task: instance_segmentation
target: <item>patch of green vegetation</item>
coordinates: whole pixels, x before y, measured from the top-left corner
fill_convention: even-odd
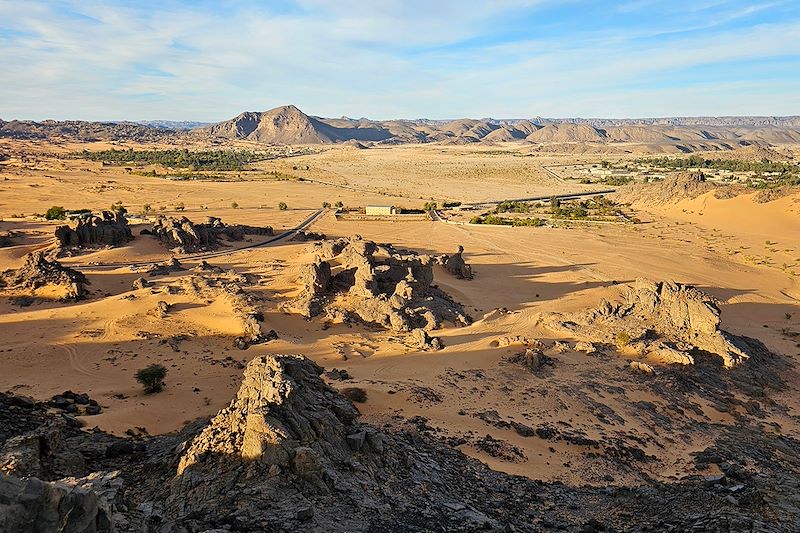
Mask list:
[[[143,386],[145,394],[152,394],[162,391],[164,385],[163,381],[167,373],[167,369],[163,366],[159,364],[152,364],[136,372],[135,379]]]
[[[515,213],[528,213],[532,207],[528,203],[515,201],[503,201],[495,208],[494,213],[504,213],[508,212]]]
[[[47,220],[63,220],[66,216],[67,212],[63,206],[51,206],[46,212],[44,216]]]
[[[599,182],[608,185],[615,186],[619,186],[626,185],[632,182],[634,178],[627,176],[607,176],[602,178]]]
[[[488,214],[486,215],[479,215],[474,217],[470,220],[470,224],[498,225],[513,226],[519,226],[540,227],[546,225],[546,221],[538,217],[514,218],[499,217],[493,214]]]
[[[255,162],[274,158],[275,156],[267,152],[244,150],[206,150],[192,151],[184,149],[152,150],[113,149],[100,151],[91,151],[85,150],[74,155],[81,158],[113,165],[138,164],[157,164],[165,167],[198,170],[236,171],[245,170],[248,164]]]

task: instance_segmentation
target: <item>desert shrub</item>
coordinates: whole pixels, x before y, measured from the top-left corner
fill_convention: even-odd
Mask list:
[[[341,394],[349,399],[354,402],[361,403],[365,403],[367,400],[367,392],[363,388],[355,387],[351,387],[340,390]]]
[[[332,205],[328,202],[326,201],[322,203],[322,207],[325,208],[330,208],[331,206]]]
[[[343,202],[342,201],[338,201],[333,205],[337,208],[343,208],[344,206]]]
[[[236,209],[239,207],[239,204],[235,201],[231,203],[231,208]]]
[[[462,202],[458,201],[447,201],[443,202],[443,207],[446,208],[458,207],[462,205]]]
[[[510,201],[504,201],[499,204],[495,209],[495,213],[503,213],[508,212],[521,213],[525,213],[529,212],[530,208],[529,204],[524,202]]]
[[[615,342],[617,346],[622,347],[626,346],[630,343],[631,339],[630,335],[624,331],[618,331],[615,336]]]
[[[436,202],[430,201],[429,201],[425,203],[423,208],[425,211],[429,211],[437,209],[438,206]]]
[[[64,207],[60,206],[51,206],[46,212],[44,216],[48,220],[57,220],[64,219],[66,215],[66,211]]]
[[[288,208],[287,204],[284,202],[280,202],[278,205],[278,209],[281,210],[287,210]]]
[[[167,373],[167,369],[163,366],[159,364],[152,364],[136,372],[135,378],[143,387],[146,394],[158,393],[162,390],[164,385],[163,381]]]

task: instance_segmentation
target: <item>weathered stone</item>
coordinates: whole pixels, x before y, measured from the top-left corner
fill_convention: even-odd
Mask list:
[[[463,246],[459,245],[456,253],[449,255],[444,255],[440,257],[440,262],[447,271],[459,279],[464,279],[469,280],[473,279],[473,274],[472,269],[465,261],[462,254],[464,250]]]
[[[224,237],[232,241],[242,241],[245,235],[273,235],[272,227],[258,227],[239,225],[226,225],[218,217],[209,217],[206,223],[194,223],[186,217],[176,218],[163,216],[159,216],[149,233],[158,239],[167,247],[180,253],[189,253],[212,250],[218,247],[220,238]]]
[[[114,212],[103,211],[101,216],[89,215],[79,219],[74,230],[67,225],[57,227],[54,234],[62,247],[114,246],[120,246],[132,240],[133,236],[124,211],[119,210]]]
[[[83,298],[87,292],[85,286],[90,284],[84,274],[71,268],[64,266],[57,261],[51,261],[46,258],[43,252],[31,252],[26,256],[24,265],[20,269],[12,270],[7,270],[0,275],[0,287],[4,287],[22,290],[34,291],[47,287],[60,288],[63,292],[62,300],[77,300]]]

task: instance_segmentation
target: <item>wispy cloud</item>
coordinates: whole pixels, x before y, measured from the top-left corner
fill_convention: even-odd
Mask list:
[[[542,0],[458,1],[388,0],[384,2],[297,0],[212,3],[169,0],[158,2],[130,2],[7,0],[0,2],[0,117],[114,119],[150,118],[220,120],[246,109],[257,110],[291,102],[316,115],[364,115],[378,118],[401,117],[614,115],[697,114],[700,101],[708,114],[796,113],[800,55],[800,9],[791,2],[691,2],[684,11],[672,1],[639,0],[608,10],[594,2]],[[768,103],[758,100],[773,86]]]

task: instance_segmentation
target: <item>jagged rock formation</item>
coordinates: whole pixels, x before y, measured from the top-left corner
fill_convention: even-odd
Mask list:
[[[560,315],[545,316],[545,322],[552,327],[569,332],[590,342],[619,342],[623,338],[626,349],[632,350],[654,362],[670,364],[694,364],[692,350],[699,350],[720,356],[726,368],[732,368],[747,360],[749,356],[737,343],[736,337],[720,329],[720,309],[716,300],[695,287],[666,281],[656,282],[640,279],[630,286],[620,302],[601,301],[598,307],[589,311],[566,319]]]
[[[7,270],[0,275],[0,288],[6,288],[33,292],[45,288],[54,288],[61,291],[61,300],[77,300],[83,298],[87,292],[85,286],[89,284],[85,276],[80,272],[64,266],[60,262],[47,260],[43,252],[34,252],[27,255],[24,265],[20,268],[15,270]]]
[[[459,279],[464,279],[469,280],[473,279],[473,274],[471,266],[466,263],[462,256],[464,249],[460,244],[456,253],[451,255],[444,255],[440,256],[439,261],[446,270]]]
[[[381,458],[387,438],[374,429],[360,426],[356,421],[358,412],[349,400],[338,394],[321,380],[322,368],[300,355],[259,356],[248,364],[239,392],[228,407],[219,412],[191,442],[181,456],[167,503],[171,512],[178,516],[190,514],[203,516],[208,520],[223,513],[236,500],[235,506],[262,527],[277,522],[287,526],[317,518],[322,524],[335,518],[326,510],[314,508],[313,500],[338,492],[346,499],[355,498],[365,507],[373,499],[372,506],[379,507],[369,493],[378,491],[378,472],[383,465]],[[248,479],[248,490],[242,492],[234,490],[242,475]]]
[[[133,236],[124,213],[120,211],[113,212],[103,211],[101,216],[92,215],[79,219],[74,229],[67,225],[56,227],[55,236],[62,247],[72,246],[76,247],[97,246],[118,246],[126,243],[133,239]]]
[[[168,248],[179,253],[189,253],[216,249],[220,245],[219,240],[222,236],[232,241],[242,241],[245,235],[273,235],[273,229],[269,227],[258,227],[243,225],[226,225],[219,218],[209,217],[207,223],[195,223],[186,217],[176,218],[163,216],[159,216],[151,230],[143,230],[159,239]]]
[[[410,331],[417,328],[428,330],[438,329],[444,321],[459,325],[465,325],[471,322],[460,304],[453,301],[447,294],[433,286],[433,257],[409,251],[398,250],[389,245],[381,245],[356,237],[318,243],[313,250],[319,254],[314,261],[303,268],[299,277],[303,290],[300,297],[288,303],[284,308],[310,318],[326,311],[330,319],[337,320],[355,319],[396,331]],[[333,274],[334,265],[337,272]]]

